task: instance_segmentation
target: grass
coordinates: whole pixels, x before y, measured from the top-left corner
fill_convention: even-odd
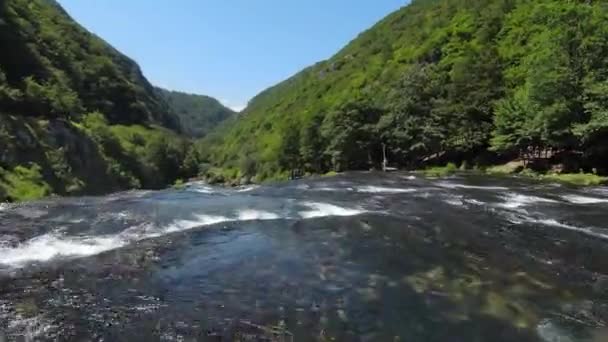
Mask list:
[[[608,177],[604,177],[593,173],[551,173],[543,174],[524,167],[524,163],[521,161],[513,161],[506,164],[488,167],[483,171],[487,174],[494,175],[513,175],[515,174],[539,180],[551,181],[578,186],[595,186],[608,183]]]
[[[7,171],[0,169],[0,185],[4,190],[9,198],[14,201],[25,201],[38,199],[47,196],[51,194],[51,187],[44,181],[40,172],[41,168],[36,164],[31,164],[30,168],[22,166],[16,166],[13,170]]]
[[[333,177],[338,175],[338,172],[334,171],[330,171],[322,175],[322,177]]]
[[[605,177],[590,173],[560,173],[562,174],[553,173],[543,174],[527,168],[517,170],[516,164],[510,163],[508,164],[490,167],[485,170],[485,174],[498,175],[509,175],[514,174],[539,180],[550,181],[579,186],[596,186],[608,183],[608,177]]]
[[[523,162],[518,161],[514,161],[502,165],[498,165],[489,167],[485,169],[486,174],[497,175],[503,175],[514,174],[523,170],[524,168]]]
[[[557,173],[541,174],[530,169],[524,168],[523,163],[518,161],[514,161],[507,164],[492,166],[485,169],[484,172],[490,175],[511,175],[515,174],[539,180],[543,180],[556,182],[578,186],[596,186],[604,184],[608,184],[608,177],[600,176],[596,174],[588,173],[571,173],[555,174]],[[449,163],[444,166],[429,167],[421,172],[428,177],[445,177],[455,173],[460,169],[453,163]]]
[[[608,177],[603,177],[595,174],[583,173],[572,173],[570,174],[552,174],[542,175],[541,178],[543,179],[569,184],[580,186],[596,186],[608,183]]]
[[[422,171],[426,177],[444,177],[455,173],[460,170],[459,169],[454,163],[448,163],[447,165],[443,166],[437,166],[428,168]]]
[[[172,187],[175,189],[180,190],[185,188],[186,186],[185,182],[181,179],[177,179],[174,183]]]

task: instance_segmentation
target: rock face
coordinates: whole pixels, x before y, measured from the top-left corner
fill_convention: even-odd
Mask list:
[[[0,157],[0,188],[9,188],[18,186],[14,182],[27,180],[13,179],[17,167],[32,169],[33,167],[40,168],[40,179],[27,181],[44,183],[48,185],[53,193],[65,195],[94,194],[100,194],[118,190],[123,187],[108,173],[109,166],[98,144],[82,130],[62,119],[55,119],[47,121],[39,121],[32,118],[25,119],[17,117],[2,117],[0,121],[0,128],[14,133],[4,142]],[[10,196],[5,189],[1,194],[0,201],[20,199]]]

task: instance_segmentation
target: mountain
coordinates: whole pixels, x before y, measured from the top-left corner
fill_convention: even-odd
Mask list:
[[[608,38],[608,3],[601,1],[505,0],[415,0],[360,35],[334,56],[306,69],[255,97],[239,117],[207,137],[196,146],[202,163],[228,177],[255,176],[259,179],[284,178],[290,170],[297,169],[313,173],[380,167],[384,144],[390,162],[396,165],[414,168],[434,163],[465,162],[482,166],[503,158],[569,155],[578,157],[570,167],[608,172],[607,144],[608,124]]]
[[[133,124],[138,123],[157,123],[170,128],[179,127],[174,117],[170,115],[165,104],[142,74],[137,64],[97,37],[87,31],[71,19],[67,13],[53,0],[5,0],[0,7],[0,17],[2,21],[0,28],[0,40],[6,47],[0,57],[2,100],[0,109],[17,114],[50,117],[64,117],[85,112],[98,111],[103,113],[111,123]]]
[[[68,195],[104,193],[134,187],[159,188],[189,175],[182,166],[189,149],[189,141],[181,137],[179,118],[172,111],[164,99],[145,78],[137,64],[98,37],[88,32],[78,24],[54,0],[5,0],[0,3],[0,106],[0,201],[32,199],[52,194]]]
[[[206,135],[224,121],[234,116],[235,112],[221,104],[219,101],[211,97],[203,95],[190,94],[176,91],[172,91],[160,88],[156,88],[157,91],[180,120],[183,132],[191,137],[200,138]]]

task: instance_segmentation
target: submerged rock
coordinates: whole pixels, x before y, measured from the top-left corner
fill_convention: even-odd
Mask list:
[[[250,341],[261,342],[293,342],[293,334],[288,331],[282,325],[269,327],[255,324],[247,321],[239,321],[233,329],[231,340],[238,342]]]

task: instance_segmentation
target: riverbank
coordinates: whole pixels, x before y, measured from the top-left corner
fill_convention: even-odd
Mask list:
[[[476,173],[484,175],[503,176],[515,176],[531,178],[540,182],[556,182],[580,187],[604,185],[608,184],[608,177],[590,173],[541,173],[520,167],[518,163],[511,162],[503,165],[497,165],[483,168],[479,167],[468,168],[464,165],[458,166],[453,163],[449,163],[444,166],[435,166],[420,170],[400,170],[396,172],[411,172],[429,178],[443,178],[459,173]],[[171,186],[177,189],[184,188],[189,182],[201,182],[206,184],[223,186],[229,188],[289,181],[289,173],[281,173],[269,178],[261,179],[257,177],[241,176],[237,170],[213,168],[213,171],[202,177],[193,178],[186,181],[179,179]],[[47,193],[30,191],[30,182],[14,183],[22,185],[22,190],[17,189],[14,191],[20,191],[28,194],[27,199],[14,201],[16,203],[26,202],[43,198],[49,197]],[[320,177],[332,177],[341,174],[333,170],[324,174],[305,174],[302,178],[308,179]]]
[[[399,170],[396,172],[412,172],[430,178],[438,178],[447,177],[459,173],[474,173],[497,176],[516,176],[525,177],[541,181],[555,182],[577,186],[596,186],[608,184],[608,177],[592,173],[587,173],[583,172],[577,173],[539,172],[525,167],[522,161],[513,161],[505,164],[482,167],[468,167],[466,163],[459,166],[454,163],[449,163],[443,166],[436,166],[415,170]],[[241,176],[239,170],[226,170],[219,168],[213,168],[211,172],[204,177],[198,178],[196,180],[215,185],[220,185],[228,187],[244,186],[254,184],[264,184],[272,182],[285,181],[290,181],[289,172],[281,173],[272,177],[261,179],[258,177]],[[306,174],[301,178],[330,177],[341,174],[335,171],[331,171],[324,174]]]
[[[452,163],[443,166],[433,167],[418,171],[428,177],[445,177],[460,172],[478,172],[482,174],[492,175],[513,176],[519,176],[531,178],[540,181],[548,181],[562,183],[577,186],[596,186],[608,184],[608,177],[602,176],[592,173],[562,173],[552,172],[542,173],[525,167],[522,162],[511,162],[501,165],[497,165],[484,168],[478,168],[468,169],[464,166],[459,167]]]
[[[185,178],[197,173],[190,170],[185,162],[192,142],[176,132],[161,126],[152,124],[126,125],[111,124],[104,116],[98,113],[92,113],[81,117],[77,121],[62,119],[47,120],[43,119],[7,115],[0,118],[0,201],[21,202],[39,199],[54,195],[63,196],[101,195],[129,189],[160,189],[171,185],[179,178]]]

